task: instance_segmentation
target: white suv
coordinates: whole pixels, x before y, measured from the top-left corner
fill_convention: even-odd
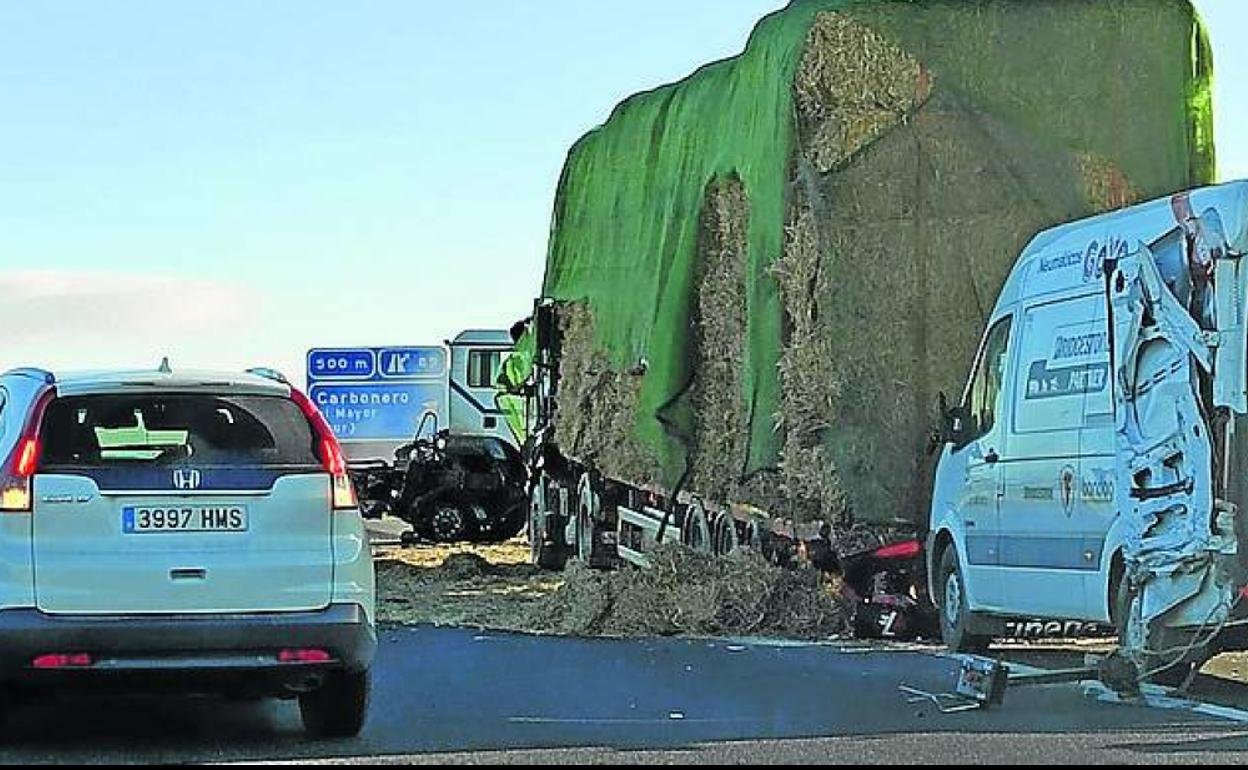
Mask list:
[[[0,378],[0,682],[8,689],[86,684],[127,689],[171,686],[180,691],[247,697],[298,697],[305,727],[316,736],[347,736],[359,733],[367,708],[370,666],[376,648],[374,572],[368,542],[341,451],[324,419],[304,395],[273,373],[170,372],[164,365],[157,371],[55,375],[39,369],[15,369]]]

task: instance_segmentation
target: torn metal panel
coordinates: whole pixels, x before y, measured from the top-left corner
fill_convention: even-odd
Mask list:
[[[1248,304],[1245,300],[1244,289],[1248,282],[1244,259],[1224,258],[1216,262],[1215,279],[1216,306],[1219,310],[1220,331],[1215,354],[1215,368],[1222,375],[1214,379],[1214,404],[1226,407],[1238,415],[1248,413],[1248,355]]]
[[[1227,502],[1233,415],[1248,412],[1245,390],[1245,273],[1240,259],[1227,247],[1219,215],[1211,210],[1200,217],[1191,216],[1188,200],[1175,198],[1175,210],[1180,228],[1107,268],[1107,290],[1112,320],[1116,419],[1119,451],[1118,506],[1129,523],[1124,555],[1133,596],[1124,652],[1146,670],[1157,661],[1144,661],[1181,637],[1165,632],[1181,629],[1212,634],[1230,617],[1236,591],[1232,572],[1237,549],[1234,527],[1235,506]]]

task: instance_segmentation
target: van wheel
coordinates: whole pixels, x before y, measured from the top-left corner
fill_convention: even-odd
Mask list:
[[[365,722],[371,687],[370,671],[359,672],[338,671],[331,674],[320,689],[299,695],[299,704],[303,726],[310,735],[325,738],[345,738],[357,736]]]
[[[970,616],[966,598],[965,581],[960,569],[955,549],[951,545],[943,552],[938,573],[937,589],[940,602],[940,624],[942,637],[947,647],[953,652],[980,653],[986,651],[991,641],[991,637],[969,632]]]

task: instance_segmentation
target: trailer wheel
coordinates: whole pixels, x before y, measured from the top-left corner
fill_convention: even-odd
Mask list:
[[[576,557],[589,567],[593,561],[595,522],[600,518],[601,504],[600,496],[594,488],[590,474],[583,474],[578,484],[577,505],[575,514],[574,541]]]
[[[735,520],[731,513],[719,513],[715,518],[714,531],[714,552],[718,555],[727,555],[735,551],[740,546]]]
[[[531,562],[542,569],[561,570],[565,567],[568,556],[568,550],[564,541],[563,529],[557,520],[558,516],[549,508],[549,503],[557,494],[551,495],[556,488],[547,474],[543,473],[534,482],[530,502],[529,535]]]
[[[704,506],[699,500],[695,500],[687,507],[681,529],[681,540],[682,544],[696,551],[707,553],[712,553],[712,537]]]
[[[746,523],[745,530],[745,544],[752,549],[761,555],[763,551],[762,534],[760,525],[757,521],[751,520]]]

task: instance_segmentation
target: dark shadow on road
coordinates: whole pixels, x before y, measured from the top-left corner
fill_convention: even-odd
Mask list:
[[[1216,752],[1248,752],[1248,731],[1241,731],[1231,735],[1177,742],[1134,742],[1112,747],[1121,750],[1127,750],[1144,755],[1157,755],[1202,754]]]
[[[320,743],[304,737],[292,702],[239,703],[208,699],[89,697],[34,703],[13,712],[0,762],[167,762],[326,758],[501,749],[600,746],[622,749],[679,749],[709,742],[837,736],[887,736],[911,733],[1050,734],[1093,731],[1105,736],[1145,729],[1155,736],[1200,726],[1232,745],[1243,738],[1239,726],[1197,715],[1132,706],[1110,706],[1086,698],[1076,686],[1025,688],[1009,692],[1003,708],[948,716],[925,704],[907,704],[898,687],[902,684],[937,693],[951,689],[956,663],[926,652],[863,652],[811,646],[772,647],[703,640],[576,640],[423,628],[384,630],[377,663],[373,708],[363,734],[356,740]],[[1174,750],[1170,743],[1155,750]]]

